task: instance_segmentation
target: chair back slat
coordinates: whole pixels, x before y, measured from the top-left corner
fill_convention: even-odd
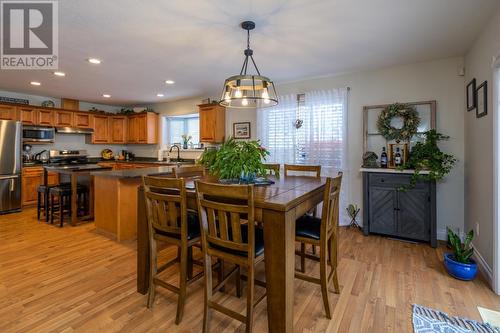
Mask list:
[[[173,169],[173,173],[176,178],[196,178],[203,177],[205,174],[205,167],[203,166],[198,165],[194,166],[179,166]]]
[[[154,232],[160,231],[174,235],[180,235],[181,238],[187,238],[187,205],[185,184],[184,179],[149,177],[143,177],[144,193],[145,193],[147,214],[148,218],[148,223]]]
[[[203,250],[209,253],[213,250],[218,252],[237,251],[247,254],[248,260],[253,259],[254,251],[255,232],[254,209],[254,196],[253,185],[223,185],[196,181],[197,199],[200,218],[202,242]],[[248,236],[247,240],[243,240],[241,228],[244,223],[248,229]]]
[[[333,178],[328,177],[326,183],[323,201],[322,219],[321,226],[321,241],[326,242],[326,241],[332,233],[335,240],[335,245],[337,248],[336,254],[338,251],[338,246],[337,233],[339,221],[339,206],[342,177],[342,172],[339,172],[337,177]],[[337,258],[332,258],[332,262],[337,263]]]
[[[285,176],[292,176],[296,175],[309,176],[319,178],[321,175],[321,165],[295,165],[285,164],[284,167]]]

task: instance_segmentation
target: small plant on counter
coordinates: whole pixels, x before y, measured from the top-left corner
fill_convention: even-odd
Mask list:
[[[269,155],[268,151],[260,145],[260,142],[255,140],[249,141],[237,141],[231,138],[225,142],[216,150],[208,150],[203,153],[200,163],[209,169],[210,173],[217,176],[221,179],[238,181],[243,182],[250,182],[257,177],[261,176],[266,178],[267,174],[262,161]]]
[[[184,134],[180,137],[182,137],[183,143],[183,149],[187,149],[188,147],[189,142],[192,138],[193,137],[187,134]]]
[[[414,187],[418,181],[423,181],[427,180],[432,181],[437,181],[441,180],[450,173],[457,160],[453,155],[442,152],[438,146],[438,142],[449,139],[449,137],[440,133],[435,130],[431,130],[424,133],[425,138],[425,142],[417,142],[411,151],[408,161],[402,166],[397,169],[413,169],[414,171],[410,181],[410,188]],[[422,174],[423,169],[430,172],[427,174]]]

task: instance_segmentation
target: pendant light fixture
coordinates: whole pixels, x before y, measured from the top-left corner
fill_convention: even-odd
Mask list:
[[[250,30],[255,29],[255,23],[251,21],[246,21],[241,23],[241,28],[247,31],[247,47],[244,51],[245,58],[239,75],[232,76],[226,79],[219,104],[222,106],[236,108],[245,108],[268,107],[278,105],[278,100],[274,84],[268,77],[262,76],[253,58],[253,51],[250,47]],[[258,75],[252,75],[246,74],[250,59]]]

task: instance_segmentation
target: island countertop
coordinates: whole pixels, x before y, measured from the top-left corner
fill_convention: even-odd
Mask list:
[[[167,174],[171,173],[173,169],[177,165],[171,165],[167,166],[150,167],[137,169],[129,169],[109,171],[103,171],[91,172],[91,175],[96,177],[115,178],[139,178],[145,176],[163,174]]]

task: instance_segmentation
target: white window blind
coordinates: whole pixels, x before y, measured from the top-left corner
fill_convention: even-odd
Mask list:
[[[345,207],[344,201],[347,197],[347,160],[346,156],[347,136],[347,126],[348,90],[347,88],[306,92],[305,94],[280,96],[278,105],[274,107],[257,109],[257,134],[262,144],[271,153],[266,161],[275,163],[288,164],[322,165],[322,176],[335,176],[339,170],[344,173],[343,177],[341,207]],[[301,127],[294,126],[298,122],[302,122]],[[341,214],[344,225],[346,217]]]
[[[188,116],[184,117],[167,117],[164,130],[166,134],[165,138],[167,142],[164,142],[164,144],[183,144],[182,135],[185,134],[192,136],[191,142],[195,144],[199,143],[199,116]]]

